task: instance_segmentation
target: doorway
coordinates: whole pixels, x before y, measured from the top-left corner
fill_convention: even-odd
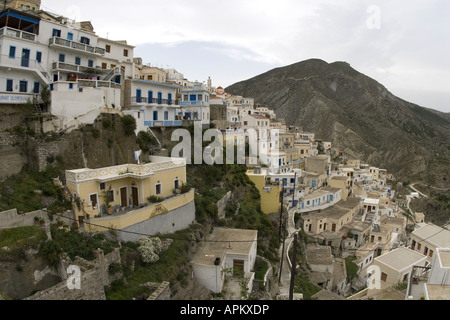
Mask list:
[[[24,67],[29,67],[30,55],[30,50],[26,49],[23,49],[22,54],[21,66]]]
[[[137,187],[132,187],[132,205],[136,207],[140,206],[139,205],[138,190],[138,188]]]
[[[244,273],[244,265],[245,261],[241,260],[233,260],[233,266],[234,274],[236,275],[240,275]]]
[[[121,207],[127,207],[128,205],[128,196],[127,187],[123,187],[121,188],[120,189],[120,195],[121,203]]]
[[[89,197],[91,204],[91,205],[93,209],[97,208],[98,204],[98,199],[97,194],[91,194]]]

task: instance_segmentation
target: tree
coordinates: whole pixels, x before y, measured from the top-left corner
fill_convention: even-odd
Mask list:
[[[121,118],[122,123],[123,127],[124,133],[126,136],[130,136],[134,134],[137,127],[136,121],[134,117],[130,115],[125,115],[125,116]]]

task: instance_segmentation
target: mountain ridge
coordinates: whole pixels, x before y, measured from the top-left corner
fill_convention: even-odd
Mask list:
[[[255,98],[255,103],[265,105],[275,110],[277,117],[286,119],[287,125],[300,125],[304,130],[314,132],[317,137],[331,142],[348,156],[361,159],[375,166],[384,167],[396,175],[400,175],[412,180],[418,180],[441,185],[447,185],[450,178],[448,171],[450,143],[450,118],[447,114],[412,103],[395,96],[385,87],[375,80],[352,68],[349,63],[341,61],[328,63],[320,59],[311,59],[270,70],[253,78],[233,84],[225,89],[227,93]]]

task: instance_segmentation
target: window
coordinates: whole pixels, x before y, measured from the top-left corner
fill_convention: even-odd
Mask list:
[[[167,104],[170,105],[172,104],[172,94],[170,93],[168,93],[168,100]]]
[[[148,91],[148,103],[153,103],[153,91]]]
[[[82,36],[80,40],[81,43],[88,45],[90,45],[90,39],[86,37]]]
[[[64,64],[65,60],[65,55],[63,54],[59,54],[59,62],[63,62]]]
[[[21,80],[19,83],[19,92],[23,92],[24,93],[28,91],[27,85],[28,87],[28,82],[26,81]]]
[[[104,183],[100,183],[99,187],[101,191],[102,190],[105,190],[106,188],[106,184]]]
[[[59,37],[60,39],[61,35],[61,30],[57,29],[53,29],[52,34],[53,37]]]
[[[67,36],[67,40],[73,41],[73,33],[69,32],[68,32]]]
[[[10,46],[9,57],[10,58],[14,59],[15,57],[16,51],[16,47],[14,46]]]
[[[381,277],[381,281],[386,282],[387,280],[387,274],[383,272],[382,271]]]
[[[40,83],[38,82],[34,82],[33,93],[38,94],[40,91]]]
[[[6,91],[8,92],[12,92],[13,90],[13,80],[11,79],[7,79],[6,86]]]
[[[114,196],[114,190],[109,190],[106,192],[106,196],[109,202],[113,202],[115,201]]]
[[[169,120],[169,113],[170,112],[166,111],[164,113],[164,119],[165,121]]]
[[[73,90],[74,86],[74,84],[73,83],[69,83],[69,90]]]
[[[429,252],[429,257],[432,257],[433,255],[433,250],[430,249]]]
[[[105,45],[105,51],[108,53],[112,52],[111,51],[111,46],[109,45]]]
[[[79,57],[75,57],[75,64],[77,65],[81,65],[81,58]]]
[[[162,185],[159,183],[155,185],[155,191],[156,195],[160,195],[162,192]]]
[[[175,179],[177,180],[174,180],[174,189],[179,189],[180,187],[180,183],[179,179]]]
[[[158,111],[153,111],[153,120],[156,121],[158,120]]]
[[[196,95],[190,95],[189,98],[190,101],[196,101],[197,97]]]
[[[90,59],[88,61],[88,67],[93,68],[94,66],[94,61]]]
[[[203,99],[202,100],[202,96],[200,93],[197,98],[197,101],[202,101]]]
[[[419,242],[417,245],[417,250],[420,250],[421,249],[421,245]]]
[[[42,52],[37,51],[36,54],[36,61],[39,63],[43,62],[42,61]]]
[[[128,57],[128,50],[126,49],[124,49],[123,54],[125,57]]]
[[[102,63],[102,70],[108,69],[107,68],[107,63]]]

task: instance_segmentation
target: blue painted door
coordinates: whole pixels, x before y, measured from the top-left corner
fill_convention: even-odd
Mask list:
[[[137,89],[136,92],[136,101],[137,103],[141,103],[142,99],[141,100],[142,95],[142,91],[139,89]]]

